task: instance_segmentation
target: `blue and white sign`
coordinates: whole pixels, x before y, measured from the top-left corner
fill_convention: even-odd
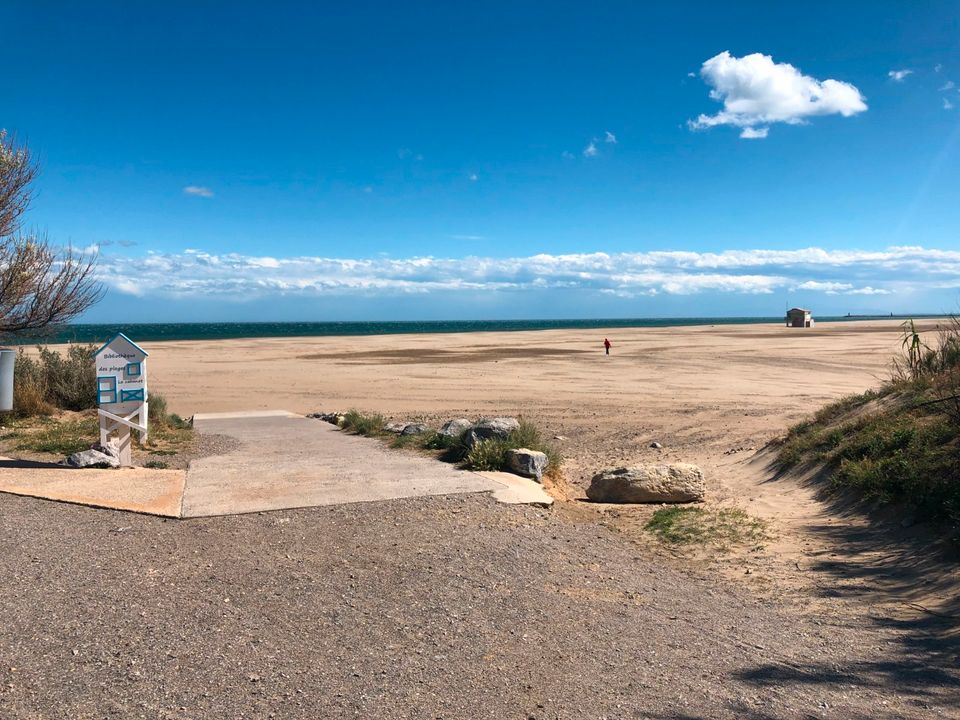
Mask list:
[[[101,443],[106,445],[114,433],[118,434],[121,464],[130,465],[130,432],[133,428],[141,433],[141,441],[146,440],[148,408],[147,361],[148,353],[122,333],[118,333],[95,353],[97,401],[99,408]]]

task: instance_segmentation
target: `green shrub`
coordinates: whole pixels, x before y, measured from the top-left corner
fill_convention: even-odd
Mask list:
[[[57,409],[47,400],[48,394],[46,378],[42,367],[38,361],[29,356],[21,349],[18,353],[15,363],[14,374],[14,414],[20,417],[42,416],[51,414]]]
[[[168,417],[168,406],[166,398],[161,394],[151,391],[148,395],[148,419],[151,424],[162,425],[166,425]]]
[[[386,423],[385,418],[379,414],[366,415],[355,409],[350,409],[344,416],[344,420],[341,426],[344,430],[357,434],[367,436],[377,436],[383,434],[383,428]]]
[[[39,347],[39,362],[43,366],[46,378],[49,401],[58,408],[66,410],[79,411],[96,407],[97,402],[96,391],[96,372],[93,357],[96,347],[92,345],[70,345],[64,355],[44,347]]]
[[[167,400],[163,395],[151,391],[148,395],[148,418],[151,429],[165,429],[182,430],[191,428],[190,423],[174,413],[169,413]]]
[[[464,461],[467,468],[480,471],[498,471],[506,468],[506,452],[508,448],[507,440],[491,439],[486,439],[478,442],[468,449]]]
[[[94,345],[73,345],[68,347],[65,355],[45,347],[38,347],[37,357],[28,356],[22,348],[16,358],[14,377],[14,411],[18,416],[25,417],[51,414],[57,410],[79,411],[96,407],[96,377],[93,359]]]
[[[467,447],[463,436],[450,444],[447,452],[452,456],[460,456],[468,469],[481,470],[507,470],[506,456],[507,450],[524,448],[545,453],[548,459],[547,475],[559,474],[563,459],[558,450],[551,444],[544,440],[536,426],[522,419],[518,428],[510,433],[506,439],[489,439],[478,442],[471,448]]]

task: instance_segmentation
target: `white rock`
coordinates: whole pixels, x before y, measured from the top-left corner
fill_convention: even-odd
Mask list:
[[[600,502],[623,503],[684,503],[702,501],[705,494],[705,486],[702,470],[695,465],[682,463],[617,468],[606,470],[594,476],[587,490],[587,495],[590,500]]]
[[[514,473],[540,481],[544,473],[548,466],[548,459],[545,453],[524,448],[507,450],[506,457],[508,468]]]
[[[65,460],[65,464],[71,467],[80,468],[114,468],[119,467],[119,461],[117,457],[94,449],[73,453]]]

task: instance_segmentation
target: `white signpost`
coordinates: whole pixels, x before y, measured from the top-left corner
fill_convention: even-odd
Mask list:
[[[98,410],[101,445],[107,445],[113,434],[117,433],[120,466],[131,466],[131,430],[138,430],[141,442],[147,439],[148,410],[147,369],[146,360],[148,353],[120,332],[95,353]]]

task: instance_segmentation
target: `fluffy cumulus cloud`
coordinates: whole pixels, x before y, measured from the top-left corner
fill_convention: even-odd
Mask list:
[[[725,51],[703,62],[701,77],[711,87],[710,98],[723,103],[723,109],[714,115],[701,114],[696,120],[688,121],[691,129],[704,129],[720,125],[727,125],[741,128],[741,138],[756,139],[767,137],[768,126],[775,123],[804,124],[812,117],[836,114],[849,117],[865,111],[867,106],[860,91],[852,84],[832,79],[820,80],[804,75],[795,67],[787,63],[775,63],[771,56],[756,53],[738,58]]]
[[[149,296],[196,297],[248,300],[278,295],[386,295],[475,291],[521,292],[529,290],[562,289],[628,297],[714,293],[768,294],[793,291],[837,295],[881,295],[927,288],[960,288],[960,251],[928,249],[920,247],[893,247],[879,251],[830,251],[813,247],[795,250],[733,250],[716,253],[665,251],[609,254],[602,252],[558,255],[546,254],[509,258],[472,257],[462,258],[425,257],[360,259],[305,256],[286,258],[188,250],[181,253],[150,253],[140,257],[103,255],[104,281],[119,292]]]

